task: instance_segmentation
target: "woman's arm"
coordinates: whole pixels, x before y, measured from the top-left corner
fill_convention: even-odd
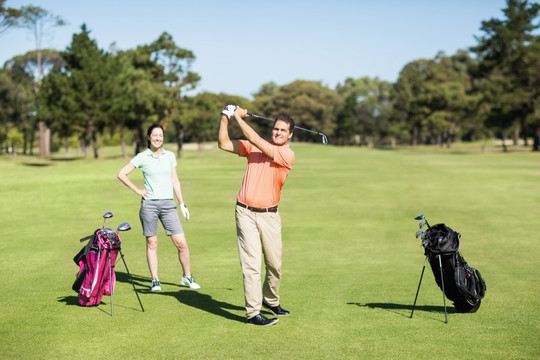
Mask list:
[[[177,169],[175,165],[172,169],[172,175],[171,173],[172,179],[173,190],[175,194],[175,195],[178,200],[180,208],[181,211],[186,220],[189,220],[190,216],[189,210],[188,210],[186,204],[185,206],[184,200],[182,195],[181,186],[177,173]]]
[[[151,194],[150,190],[144,189],[139,189],[128,177],[128,176],[135,168],[135,166],[130,162],[121,168],[117,175],[117,178],[129,188],[137,194],[143,197],[145,197]]]

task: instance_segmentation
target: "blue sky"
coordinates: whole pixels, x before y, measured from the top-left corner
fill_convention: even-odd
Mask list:
[[[44,40],[43,47],[63,50],[70,44],[73,33],[79,33],[84,22],[100,48],[107,50],[114,42],[119,49],[128,49],[155,41],[164,30],[171,34],[178,46],[192,50],[197,58],[191,68],[203,78],[196,90],[249,97],[269,81],[283,86],[297,79],[317,81],[332,88],[349,77],[356,78],[366,76],[394,82],[407,62],[423,58],[433,58],[440,50],[449,55],[476,44],[475,36],[484,35],[480,30],[482,20],[493,18],[504,19],[502,10],[506,5],[506,0],[336,0],[330,1],[308,0],[269,1],[165,0],[144,1],[136,0],[97,0],[80,2],[73,0],[7,0],[4,6],[17,8],[31,4],[45,9],[67,21],[69,25],[52,29],[51,35]],[[15,55],[22,54],[34,48],[33,36],[26,29],[11,29],[0,35],[0,65]]]

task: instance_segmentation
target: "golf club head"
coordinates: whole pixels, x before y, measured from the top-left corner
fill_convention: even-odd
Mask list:
[[[129,223],[125,222],[126,223],[122,223],[118,226],[117,231],[117,232],[120,231],[127,231],[131,229],[131,225],[130,227]]]
[[[416,238],[417,238],[423,235],[424,233],[424,232],[420,230],[416,232]]]
[[[416,220],[424,220],[425,218],[424,214],[421,214],[417,216],[413,219]]]
[[[419,223],[419,228],[422,229],[426,224],[426,222],[424,221]]]
[[[103,222],[102,228],[106,227],[105,226],[106,220],[109,218],[113,217],[113,216],[112,212],[105,212],[107,213],[103,214],[104,221]]]
[[[322,138],[322,142],[324,145],[328,144],[328,140],[326,136],[327,135],[325,135],[321,133]]]

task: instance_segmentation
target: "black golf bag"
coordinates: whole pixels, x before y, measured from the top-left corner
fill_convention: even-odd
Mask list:
[[[481,300],[485,297],[486,285],[479,271],[469,266],[459,251],[461,234],[455,231],[443,224],[437,224],[428,228],[423,236],[423,240],[422,244],[425,249],[425,254],[429,262],[437,284],[441,289],[449,300],[453,301],[456,311],[460,313],[473,313],[477,311],[481,304]]]

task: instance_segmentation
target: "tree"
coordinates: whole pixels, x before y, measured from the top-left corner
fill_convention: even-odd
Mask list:
[[[337,124],[335,136],[341,143],[358,145],[362,142],[369,146],[373,146],[376,143],[381,143],[382,139],[388,134],[389,123],[388,120],[391,107],[390,97],[392,84],[386,81],[382,81],[377,78],[372,79],[364,76],[363,78],[355,79],[350,78],[346,79],[343,85],[339,84],[335,90],[344,98],[344,105],[337,115]]]
[[[11,8],[7,8],[4,6],[5,0],[0,0],[0,34],[4,32],[10,28],[15,26],[17,23],[19,18],[21,17],[22,13],[20,9]]]
[[[482,22],[481,30],[486,34],[477,38],[478,45],[470,49],[476,53],[480,63],[475,74],[477,80],[477,90],[483,94],[483,106],[489,125],[497,130],[503,142],[503,150],[506,151],[505,140],[512,131],[526,130],[525,124],[539,121],[536,112],[536,105],[539,95],[538,80],[530,77],[536,71],[530,67],[538,67],[537,55],[533,55],[533,51],[538,51],[537,45],[538,37],[532,33],[540,27],[539,23],[534,22],[540,10],[540,4],[536,3],[529,4],[528,0],[507,0],[507,6],[503,11],[506,18],[501,20],[493,18]],[[539,128],[540,124],[533,126]],[[537,146],[532,150],[538,150]]]
[[[16,26],[30,30],[34,36],[36,55],[37,72],[36,79],[36,87],[35,92],[37,93],[42,81],[44,74],[42,63],[42,49],[43,37],[48,34],[53,27],[65,25],[65,21],[61,18],[40,7],[32,6],[21,7],[20,14],[17,20]],[[50,129],[46,126],[46,122],[39,122],[40,146],[40,156],[43,157],[50,155]]]
[[[420,141],[427,143],[435,143],[441,146],[445,143],[449,147],[452,142],[474,127],[468,125],[473,119],[472,114],[475,104],[475,98],[470,95],[471,83],[469,72],[474,63],[465,51],[460,51],[456,55],[449,57],[440,52],[433,60],[418,60],[406,65],[400,74],[393,91],[394,107],[393,119],[398,123],[406,123],[412,132],[413,147]]]
[[[540,151],[540,96],[539,92],[540,88],[540,37],[536,36],[533,42],[527,49],[524,55],[524,62],[526,65],[523,69],[524,71],[523,76],[528,79],[528,86],[526,87],[528,100],[527,105],[528,111],[526,118],[525,125],[529,128],[533,138],[533,151]]]
[[[182,107],[182,92],[188,90],[193,90],[200,79],[199,75],[189,70],[195,57],[192,51],[178,47],[170,34],[163,32],[156,41],[149,45],[151,59],[162,68],[162,73],[156,74],[156,80],[161,80],[163,84],[166,97],[166,105],[163,111],[164,117],[162,120],[162,124],[166,130],[169,121],[171,121],[175,127],[176,132],[177,156],[181,158],[186,124],[183,123],[180,111]]]
[[[120,71],[117,78],[117,86],[115,86],[115,105],[113,109],[113,118],[117,120],[121,130],[125,128],[134,132],[134,154],[140,152],[146,142],[146,134],[144,128],[147,123],[156,123],[160,121],[163,113],[167,106],[163,81],[163,68],[151,59],[151,49],[147,46],[139,46],[135,49],[119,53],[116,57]]]
[[[265,115],[273,118],[282,113],[289,115],[294,119],[296,124],[300,126],[319,131],[326,134],[330,137],[333,135],[335,124],[335,114],[341,107],[343,101],[336,92],[324,86],[319,82],[298,80],[283,86],[269,95],[261,96],[255,96],[253,103],[255,110]],[[320,141],[309,134],[304,132],[299,131],[295,133],[294,138],[303,141]],[[262,126],[263,129],[270,129],[271,123]]]
[[[205,141],[216,141],[219,125],[219,115],[223,108],[228,104],[236,104],[242,107],[250,109],[251,105],[249,100],[238,96],[231,96],[224,94],[216,94],[205,92],[191,97],[186,97],[182,103],[185,104],[185,108],[181,113],[182,122],[190,124],[186,129],[185,136],[189,141],[201,143]],[[229,131],[232,137],[242,137],[242,132],[236,122],[232,120]]]
[[[25,73],[19,72],[11,68],[5,68],[0,71],[0,110],[0,148],[0,153],[4,145],[10,146],[14,145],[5,142],[9,140],[8,135],[12,129],[19,134],[28,134],[28,131],[32,128],[31,124],[34,110],[34,99],[32,78],[28,77]]]
[[[422,134],[423,123],[429,114],[429,109],[421,100],[425,90],[424,85],[427,79],[430,65],[432,60],[422,59],[407,63],[400,73],[397,81],[394,85],[392,93],[393,105],[392,122],[398,124],[404,124],[401,126],[409,129],[413,147],[417,145]]]
[[[107,114],[105,105],[109,98],[111,80],[106,71],[106,58],[104,52],[99,49],[95,41],[90,38],[90,32],[83,23],[81,27],[81,33],[73,35],[71,45],[61,54],[65,62],[65,66],[52,72],[44,81],[40,97],[43,101],[42,107],[39,109],[38,116],[50,126],[54,121],[56,128],[60,130],[63,136],[69,136],[76,131],[80,133],[85,156],[89,157],[90,147],[93,143],[94,158],[99,157],[99,135],[104,129],[107,124]]]
[[[20,114],[19,125],[19,129],[24,135],[23,153],[27,155],[28,151],[32,156],[35,135],[38,125],[38,119],[36,116],[36,112],[39,106],[39,100],[36,99],[36,91],[39,91],[36,78],[38,64],[36,51],[30,51],[25,54],[16,56],[6,62],[5,66],[6,70],[15,75],[16,80],[18,85],[25,85],[31,92],[26,94],[25,99],[31,102],[31,110],[29,109],[26,114]],[[48,74],[53,68],[63,66],[63,60],[58,51],[47,49],[43,49],[41,58],[42,70],[44,74]]]

